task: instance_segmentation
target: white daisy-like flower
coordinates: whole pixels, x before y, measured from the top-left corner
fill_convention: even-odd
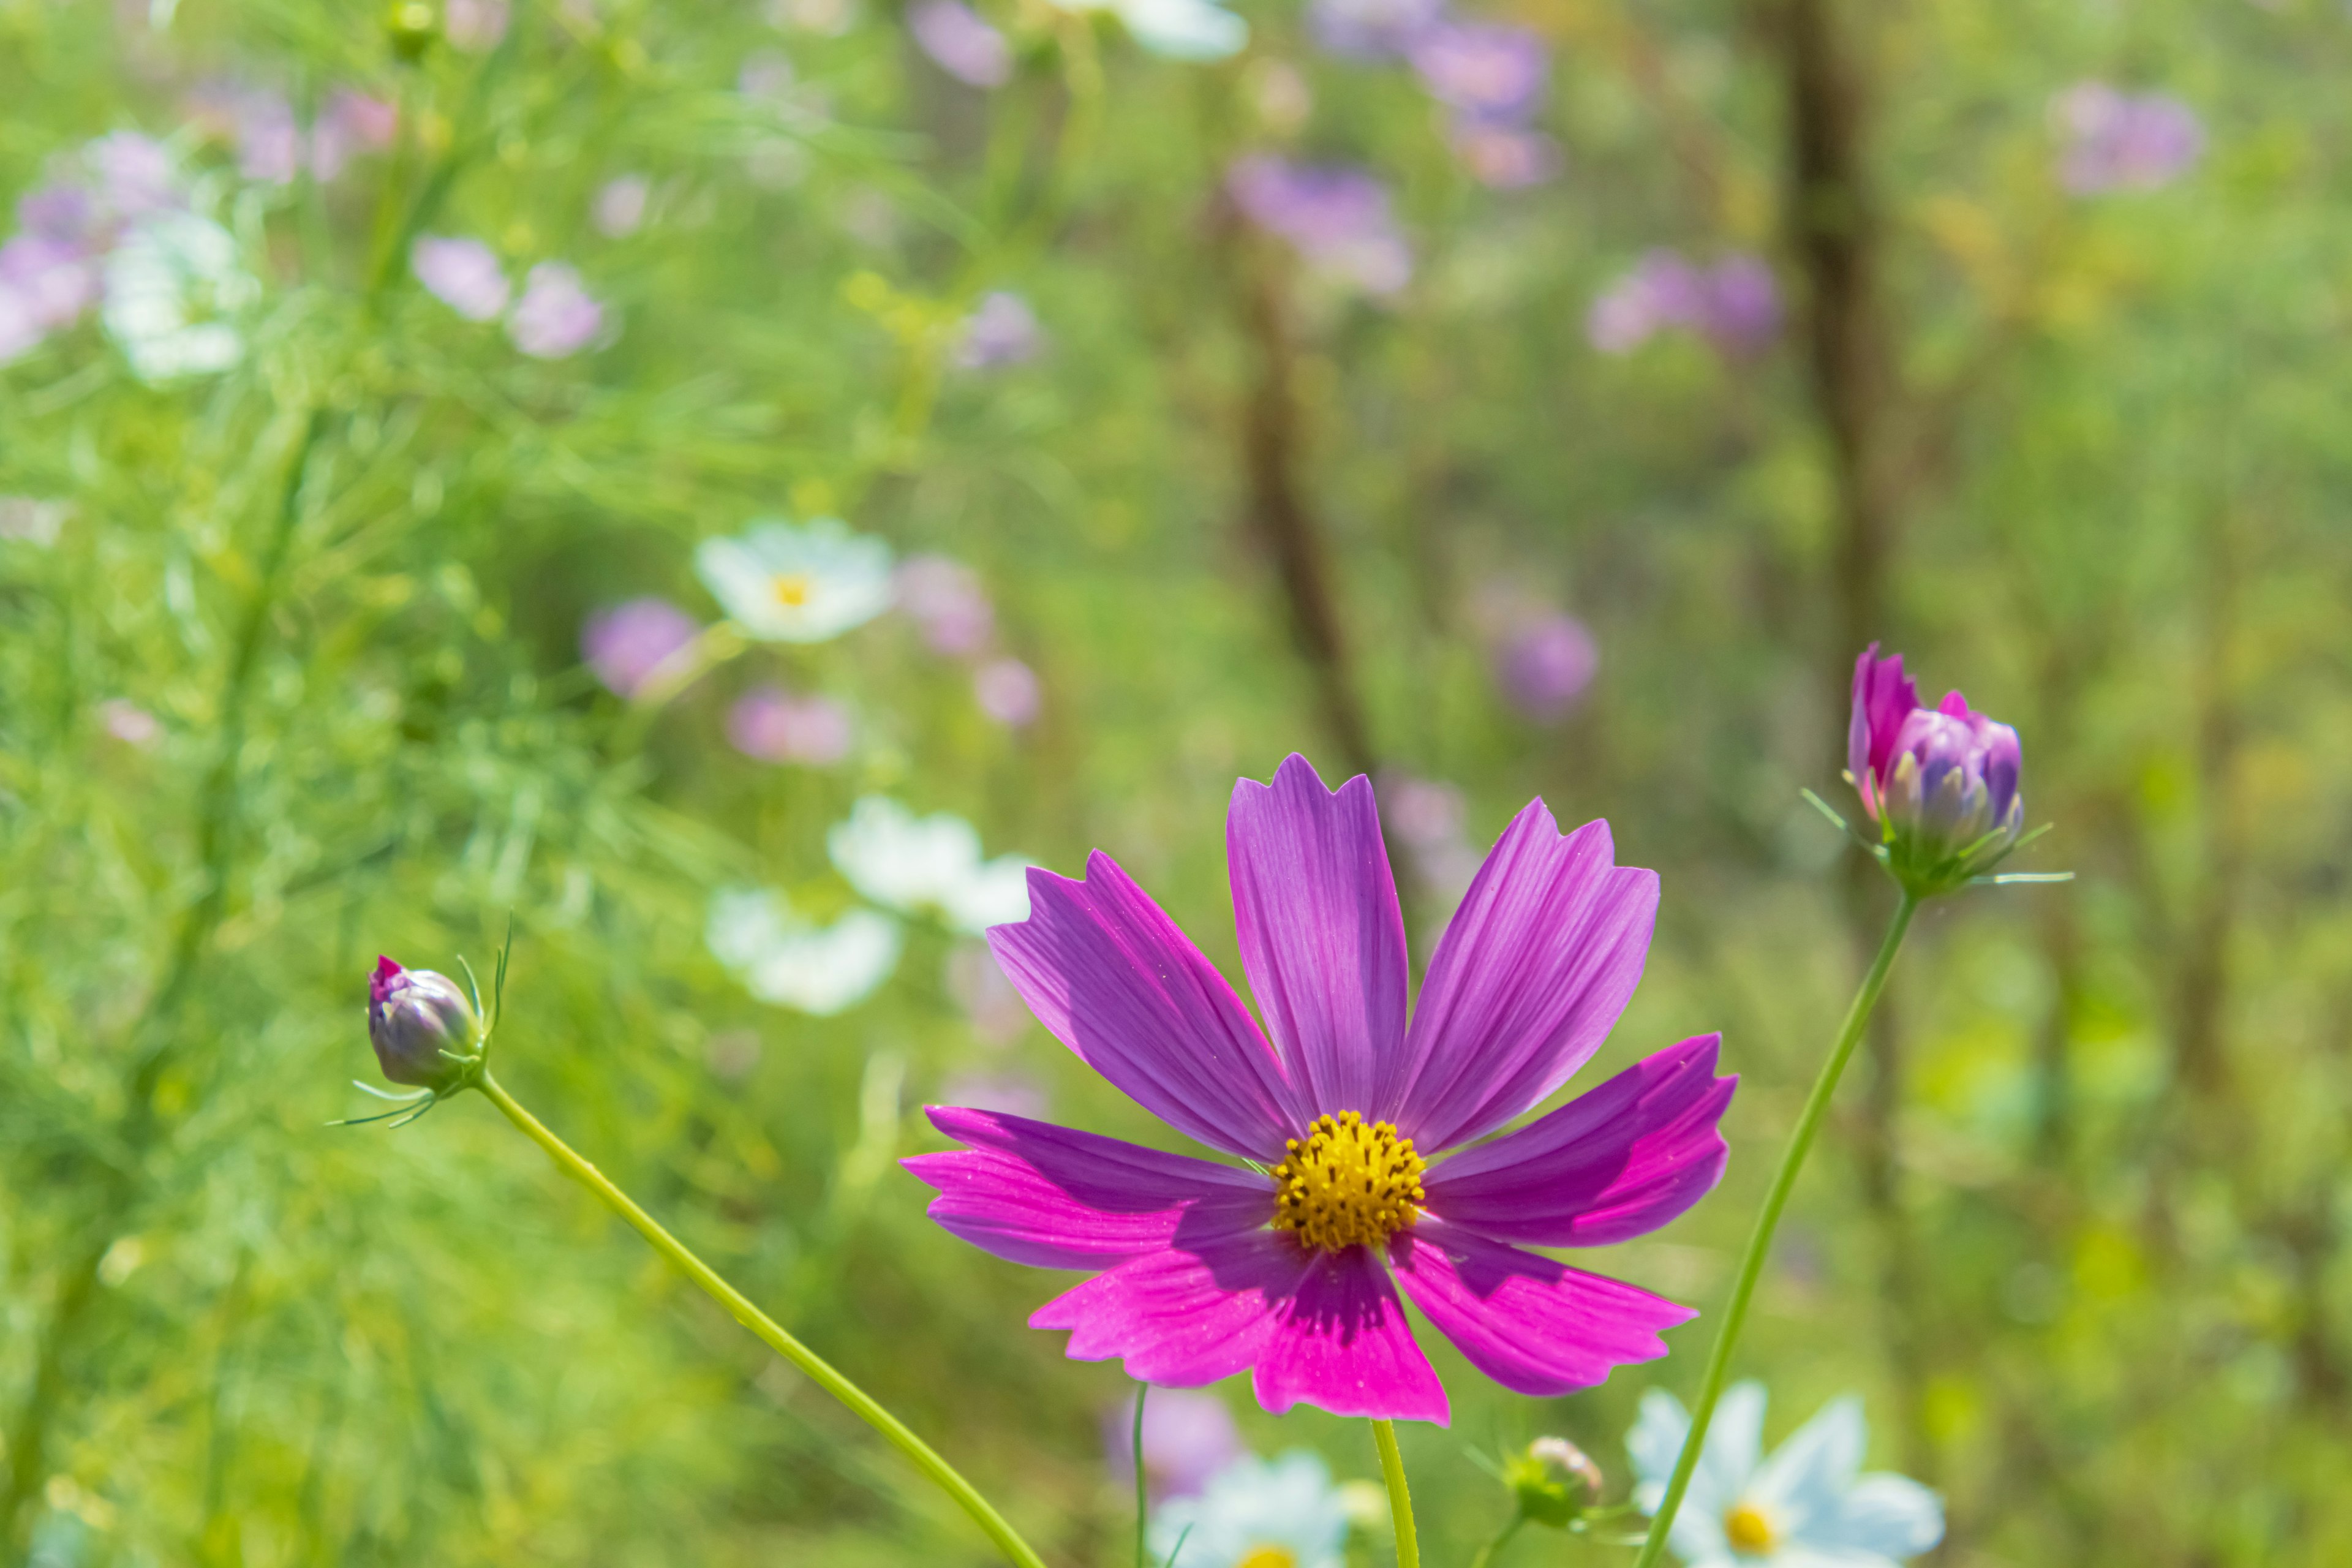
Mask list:
[[[1667,1542],[1689,1568],[1889,1568],[1936,1546],[1944,1532],[1942,1508],[1937,1494],[1907,1478],[1889,1473],[1861,1474],[1867,1435],[1860,1399],[1850,1396],[1832,1401],[1768,1458],[1760,1457],[1766,1391],[1756,1382],[1742,1382],[1724,1393]],[[1655,1513],[1690,1427],[1689,1415],[1674,1395],[1654,1389],[1645,1394],[1627,1446],[1639,1482],[1633,1498],[1644,1513]]]
[[[241,266],[235,238],[219,225],[186,212],[164,212],[151,216],[133,227],[109,256],[105,267],[103,321],[141,380],[152,383],[229,369],[243,357],[244,340],[233,319],[261,296],[261,284]]]
[[[898,803],[880,795],[859,799],[848,817],[830,829],[827,847],[835,865],[859,892],[877,903],[905,912],[934,909],[954,929],[975,934],[991,925],[1024,920],[1028,916],[1027,862],[1016,855],[983,860],[980,836],[969,822],[945,812],[920,818]]]
[[[1189,61],[1212,61],[1230,58],[1245,47],[1249,34],[1247,22],[1213,0],[1053,0],[1061,8],[1080,13],[1101,10],[1116,15],[1143,49],[1166,58]]]
[[[1350,1518],[1341,1488],[1334,1485],[1328,1465],[1317,1453],[1295,1449],[1271,1461],[1244,1455],[1215,1473],[1199,1494],[1171,1500],[1152,1512],[1148,1544],[1155,1562],[1176,1554],[1177,1568],[1340,1568]]]
[[[875,617],[892,604],[892,552],[883,540],[853,532],[838,519],[820,518],[800,527],[776,519],[755,521],[742,535],[706,540],[696,552],[696,571],[732,620],[751,637],[762,640],[805,643],[826,641]]]
[[[819,925],[797,912],[782,896],[770,889],[735,889],[715,894],[707,917],[706,941],[710,952],[761,1001],[816,1016],[836,1016],[866,998],[895,971],[903,936],[897,921],[872,910],[852,910],[829,925]]]

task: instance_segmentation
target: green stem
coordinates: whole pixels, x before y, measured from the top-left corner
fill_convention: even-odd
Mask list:
[[[1419,1553],[1409,1489],[1391,1420],[1374,1419],[1371,1423],[1387,1487],[1395,1536],[1398,1568],[1419,1568]]]
[[[1675,1469],[1633,1568],[1654,1568],[1700,1458],[1712,1415],[1725,1386],[1730,1361],[1763,1269],[1777,1226],[1811,1149],[1827,1116],[1839,1080],[1862,1037],[1919,901],[1906,889],[1877,954],[1853,998],[1832,1051],[1816,1079],[1747,1244],[1718,1334],[1710,1353],[1697,1405]]]
[[[1526,1522],[1526,1515],[1522,1513],[1515,1516],[1496,1537],[1483,1547],[1472,1562],[1471,1568],[1488,1568],[1501,1551],[1514,1537]]]
[[[1144,1456],[1143,1424],[1145,1401],[1150,1384],[1139,1382],[1132,1432],[1132,1449],[1135,1477],[1136,1506],[1135,1541],[1137,1568],[1149,1568],[1147,1552],[1148,1494]]]
[[[868,1394],[781,1327],[520,1105],[485,1069],[476,1085],[517,1128],[540,1145],[562,1170],[584,1184],[643,1235],[653,1247],[768,1345],[885,1436],[963,1509],[1005,1555],[1021,1568],[1045,1568],[1041,1558],[987,1500],[955,1468]]]

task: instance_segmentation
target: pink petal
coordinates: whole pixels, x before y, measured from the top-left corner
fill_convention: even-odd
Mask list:
[[[1655,872],[1615,866],[1608,826],[1597,820],[1563,837],[1539,798],[1515,817],[1482,866],[1436,949],[1408,1035],[1409,1070],[1391,1089],[1382,1111],[1427,1154],[1489,1133],[1549,1095],[1596,1051],[1637,985],[1652,934],[1658,894]]]
[[[901,1163],[939,1193],[927,1213],[946,1229],[1000,1258],[1037,1267],[1097,1268],[1166,1248],[1176,1239],[1262,1226],[1273,1210],[1271,1182],[1258,1174],[1004,1113],[929,1107],[927,1113],[938,1129],[972,1149],[916,1156]]]
[[[1025,921],[992,927],[987,936],[1002,967],[1043,1024],[1091,1067],[1162,1121],[1204,1143],[1244,1157],[1271,1160],[1310,1121],[1276,1055],[1224,978],[1145,893],[1108,856],[1090,856],[1087,878],[1078,882],[1035,868],[1029,873],[1031,915]]]
[[[1032,1328],[1072,1330],[1066,1353],[1074,1360],[1119,1358],[1129,1377],[1165,1386],[1198,1386],[1233,1374],[1253,1364],[1276,1328],[1278,1305],[1297,1291],[1311,1258],[1281,1232],[1255,1229],[1137,1258],[1095,1277],[1040,1308],[1030,1319]]]
[[[1392,1284],[1370,1247],[1355,1247],[1339,1253],[1318,1253],[1256,1360],[1253,1388],[1263,1407],[1278,1415],[1302,1401],[1339,1415],[1448,1423],[1449,1406],[1443,1386],[1413,1337]]]
[[[1417,1226],[1391,1238],[1391,1256],[1412,1301],[1481,1372],[1515,1392],[1536,1396],[1554,1395],[1600,1384],[1617,1365],[1656,1359],[1667,1353],[1658,1331],[1689,1321],[1696,1312],[1622,1282],[1587,1273],[1425,1215]]]
[[[1309,1106],[1327,1110],[1366,1108],[1399,1068],[1405,1034],[1407,976],[1405,938],[1370,782],[1360,775],[1332,793],[1304,757],[1294,753],[1279,768],[1270,787],[1244,778],[1235,785],[1228,818],[1228,852],[1242,961],[1270,1033]]]
[[[1661,1051],[1528,1126],[1437,1164],[1424,1182],[1430,1213],[1498,1239],[1541,1246],[1586,1247],[1615,1243],[1653,1231],[1683,1213],[1719,1181],[1728,1152],[1717,1126],[1738,1079],[1713,1077],[1720,1037],[1708,1034]]]

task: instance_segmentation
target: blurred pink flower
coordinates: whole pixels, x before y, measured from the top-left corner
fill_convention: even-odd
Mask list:
[[[415,241],[411,255],[412,270],[425,289],[468,321],[488,321],[499,315],[509,300],[510,287],[495,254],[482,241],[425,235]]]
[[[1329,53],[1370,60],[1404,54],[1421,35],[1442,21],[1445,0],[1312,0],[1308,13],[1309,26],[1318,45]]]
[[[1661,248],[1646,252],[1635,267],[1597,298],[1587,318],[1587,336],[1596,349],[1613,355],[1627,354],[1661,331],[1676,329],[1696,331],[1728,357],[1745,357],[1767,346],[1779,333],[1780,312],[1777,282],[1769,266],[1754,256],[1735,253],[1711,268],[1699,268],[1673,250]]]
[[[978,576],[971,568],[940,554],[921,554],[908,558],[893,573],[893,590],[897,606],[917,623],[932,650],[950,657],[970,658],[985,651],[994,633],[993,610]]]
[[[98,300],[101,282],[93,259],[76,243],[36,234],[21,234],[0,245],[0,293],[10,295],[37,336],[69,325]]]
[[[1013,54],[1002,33],[959,0],[921,0],[907,12],[909,32],[926,55],[950,75],[972,86],[988,89],[1001,86],[1012,78]]]
[[[128,220],[183,205],[173,157],[161,142],[135,132],[117,132],[91,142],[83,150],[82,158],[97,183],[100,201],[114,217]]]
[[[726,721],[730,742],[743,754],[765,762],[824,766],[839,762],[850,752],[854,723],[846,709],[822,696],[799,696],[774,686],[759,686],[732,704]]]
[[[1043,350],[1044,335],[1033,310],[1020,295],[1000,289],[983,296],[971,314],[963,321],[954,360],[966,369],[985,369],[1023,363],[1035,358]]]
[[[1386,187],[1370,174],[1353,167],[1301,165],[1274,155],[1259,154],[1238,160],[1228,174],[1225,189],[1237,208],[1252,224],[1287,241],[1311,266],[1328,274],[1342,278],[1376,295],[1395,294],[1411,280],[1412,254],[1394,220]]]
[[[2162,93],[2126,94],[2101,82],[2084,82],[2064,91],[2053,100],[2053,114],[2068,141],[2060,162],[2061,181],[2073,194],[2088,195],[2116,189],[2152,189],[2167,184],[2195,165],[2204,152],[2206,134],[2195,112],[2179,100]]]
[[[657,667],[695,640],[702,628],[688,613],[665,599],[649,596],[632,599],[592,614],[584,623],[581,637],[581,652],[584,662],[608,689],[624,698],[633,697]]]
[[[592,218],[599,232],[611,238],[624,238],[636,232],[645,220],[651,192],[651,182],[643,174],[630,174],[613,178],[600,188],[593,201]]]
[[[474,53],[488,52],[503,40],[509,28],[510,18],[509,0],[446,0],[444,26],[449,44],[462,51]]]
[[[1454,151],[1474,178],[1495,189],[1521,189],[1548,182],[1560,173],[1564,161],[1559,142],[1542,133],[1507,125],[1494,125],[1465,118],[1453,129]]]
[[[1488,124],[1518,124],[1535,110],[1549,81],[1549,52],[1539,37],[1525,28],[1494,24],[1441,22],[1420,30],[1406,48],[1409,59],[1433,98],[1457,112]]]
[[[1211,1392],[1153,1386],[1144,1403],[1141,1445],[1148,1487],[1156,1500],[1198,1494],[1216,1473],[1245,1451],[1237,1426],[1224,1401]],[[1133,1404],[1131,1398],[1106,1409],[1103,1423],[1104,1446],[1109,1470],[1125,1486],[1132,1486],[1134,1459]]]
[[[983,664],[974,673],[974,691],[979,706],[989,717],[1012,728],[1024,728],[1034,721],[1040,711],[1043,691],[1034,672],[1023,660],[1004,656]]]
[[[564,358],[590,345],[604,325],[604,307],[586,291],[576,270],[563,263],[550,261],[535,265],[525,278],[524,290],[509,321],[509,335],[520,351],[537,359]]]
[[[352,156],[389,148],[396,137],[398,119],[396,107],[387,100],[348,88],[340,88],[331,92],[312,127],[309,161],[313,177],[322,183],[336,180]]]
[[[1598,648],[1587,628],[1573,616],[1556,611],[1539,616],[1510,631],[1494,648],[1496,679],[1507,699],[1525,715],[1540,722],[1550,722],[1565,716],[1582,696],[1597,668]]]
[[[100,704],[99,710],[103,726],[110,736],[123,743],[142,749],[152,748],[162,737],[162,725],[152,715],[125,700],[112,699]]]

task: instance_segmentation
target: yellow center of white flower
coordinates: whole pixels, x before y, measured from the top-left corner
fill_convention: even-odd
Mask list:
[[[1234,1568],[1297,1568],[1297,1560],[1296,1554],[1288,1549],[1278,1545],[1261,1545],[1252,1549],[1237,1561]]]
[[[1774,1551],[1777,1537],[1770,1520],[1763,1511],[1745,1501],[1734,1506],[1725,1513],[1723,1523],[1727,1541],[1734,1550],[1744,1553],[1763,1554]]]
[[[1381,1242],[1396,1230],[1412,1226],[1425,1199],[1421,1179],[1426,1166],[1410,1139],[1401,1139],[1390,1122],[1367,1123],[1358,1111],[1322,1116],[1310,1125],[1308,1139],[1286,1142],[1287,1157],[1271,1172],[1278,1186],[1276,1228],[1296,1231],[1306,1245],[1330,1252]]]
[[[772,580],[771,591],[777,603],[783,607],[796,609],[805,605],[813,595],[814,581],[811,574],[803,572],[778,573]]]

